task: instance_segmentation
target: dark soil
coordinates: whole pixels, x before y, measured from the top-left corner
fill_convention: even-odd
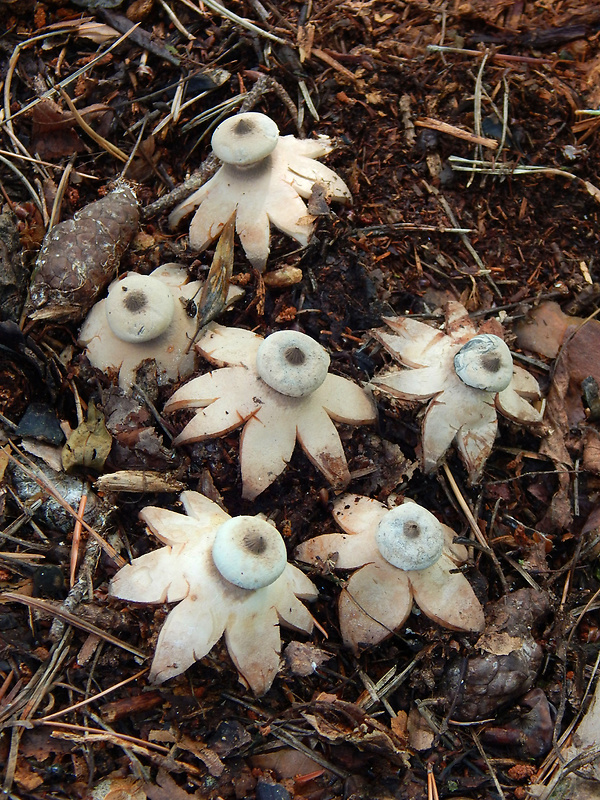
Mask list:
[[[330,511],[335,494],[298,447],[281,477],[253,503],[242,500],[238,461],[239,433],[172,451],[170,439],[191,416],[184,411],[161,420],[160,411],[173,390],[145,382],[147,403],[122,400],[109,376],[92,369],[76,342],[82,314],[73,309],[58,319],[31,319],[26,304],[28,283],[57,193],[62,221],[108,193],[124,164],[80,128],[61,92],[53,95],[54,106],[28,104],[111,48],[68,31],[82,16],[100,24],[140,23],[135,33],[65,86],[77,109],[91,107],[89,125],[132,158],[127,173],[141,203],[140,231],[121,259],[119,270],[150,271],[164,262],[180,261],[197,277],[207,274],[213,251],[198,255],[189,249],[185,226],[174,234],[167,225],[169,201],[156,205],[205,161],[219,110],[205,122],[189,122],[241,93],[276,121],[282,134],[329,134],[338,145],[326,162],[346,180],[355,199],[319,218],[316,235],[305,251],[274,231],[268,270],[297,265],[304,279],[291,287],[266,290],[236,243],[233,282],[244,283],[245,298],[218,321],[266,334],[292,325],[314,337],[330,351],[333,372],[364,382],[390,361],[368,332],[389,315],[410,313],[440,325],[442,303],[459,298],[478,322],[496,318],[515,350],[514,326],[543,300],[555,300],[566,313],[586,317],[597,311],[600,162],[597,118],[581,112],[600,103],[600,12],[594,2],[511,0],[452,2],[354,0],[268,3],[227,0],[227,8],[287,42],[286,46],[253,33],[201,4],[128,1],[111,10],[80,3],[0,0],[0,63],[5,99],[0,160],[0,409],[5,443],[32,432],[17,427],[33,401],[56,413],[40,434],[51,442],[56,419],[77,426],[77,404],[95,403],[107,419],[117,411],[124,418],[103,471],[146,468],[222,501],[231,515],[266,513],[284,534],[290,555],[299,542],[336,529]],[[417,612],[397,634],[356,658],[341,642],[335,606],[343,575],[310,571],[321,594],[312,612],[328,636],[316,631],[310,643],[328,658],[306,677],[290,654],[270,691],[258,700],[242,687],[223,641],[187,672],[155,688],[145,673],[76,711],[68,708],[140,673],[147,661],[79,626],[53,627],[53,608],[67,597],[74,519],[38,506],[45,494],[35,482],[25,485],[2,452],[0,587],[11,594],[0,607],[0,748],[7,798],[254,799],[525,798],[529,783],[543,785],[556,763],[559,737],[581,710],[599,642],[597,520],[600,462],[584,444],[598,439],[598,416],[559,426],[550,419],[541,436],[501,418],[498,438],[479,485],[469,487],[463,465],[452,450],[446,459],[456,490],[444,470],[426,476],[418,469],[419,406],[405,407],[381,395],[377,429],[339,426],[353,479],[349,490],[384,501],[396,494],[419,501],[465,538],[471,532],[460,503],[464,497],[498,561],[476,548],[464,571],[488,612],[489,633],[522,637],[515,656],[481,650],[476,636],[446,630]],[[84,529],[78,577],[82,592],[69,611],[150,657],[169,608],[131,605],[106,597],[116,560],[88,543]],[[93,525],[126,560],[156,547],[137,515],[148,504],[181,510],[176,493],[100,492]],[[553,360],[530,351],[525,362],[546,395],[553,385]],[[188,78],[187,99],[210,90],[156,134],[150,133],[174,108],[175,89]],[[452,171],[455,158],[484,160],[497,175]],[[417,707],[434,733],[422,750],[412,728]],[[272,755],[285,747],[303,758],[285,766]],[[218,69],[231,76],[216,88],[202,77]],[[99,472],[83,467],[78,475],[92,484]],[[302,86],[314,104],[317,122],[303,99]],[[478,146],[478,136],[496,141],[496,148]],[[599,372],[591,344],[589,375]],[[283,629],[283,647],[299,637]],[[190,35],[179,32],[167,8]],[[498,700],[488,703],[493,680]],[[59,190],[68,163],[73,171]]]

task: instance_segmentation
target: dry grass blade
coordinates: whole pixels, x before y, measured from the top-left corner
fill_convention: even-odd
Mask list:
[[[18,602],[36,610],[49,614],[62,620],[67,623],[96,636],[116,646],[129,652],[133,655],[141,659],[146,659],[147,655],[131,645],[104,631],[95,625],[65,610],[58,605],[50,601],[18,594],[19,593],[6,592],[1,595],[2,602]]]
[[[514,176],[533,175],[537,174],[568,178],[583,187],[596,202],[600,204],[600,189],[591,182],[563,169],[533,165],[518,165],[510,163],[500,164],[478,159],[471,160],[451,155],[448,160],[453,170],[460,172],[470,172],[500,176]]]
[[[0,551],[0,559],[2,560],[18,562],[28,562],[40,560],[44,560],[45,558],[44,554],[28,553],[16,553],[4,552]]]
[[[359,670],[358,674],[371,700],[372,704],[377,704],[381,703],[392,718],[396,716],[395,712],[383,694],[379,694],[378,685],[377,686],[365,671]]]
[[[514,63],[535,64],[539,65],[544,64],[552,64],[556,63],[556,59],[552,58],[536,57],[512,55],[499,52],[493,52],[482,50],[473,50],[451,46],[427,44],[427,51],[433,53],[450,53],[469,56],[469,57],[480,58],[488,57],[490,62],[507,63]]]
[[[428,800],[439,800],[439,796],[438,792],[437,787],[433,773],[433,765],[430,763],[428,763],[427,768],[427,780]]]
[[[53,647],[45,664],[41,666],[28,683],[10,704],[0,714],[0,725],[5,722],[14,723],[11,735],[10,749],[6,763],[3,789],[7,794],[11,788],[16,775],[19,743],[26,726],[22,724],[29,720],[49,691],[58,673],[62,668],[70,652],[69,646],[72,634],[68,630],[59,642]]]
[[[125,743],[130,744],[142,751],[140,752],[152,751],[168,755],[171,751],[164,746],[145,741],[129,735],[117,733],[113,731],[105,731],[100,728],[92,728],[66,723],[47,721],[41,721],[40,724],[51,727],[57,730],[63,730],[66,732],[72,732],[74,735],[68,738],[73,741],[82,742],[98,741],[111,742],[118,745]]]
[[[58,170],[62,169],[61,165],[19,153],[12,153],[6,150],[0,149],[0,155],[7,156],[11,158],[15,158],[23,161]],[[99,177],[86,172],[74,171],[73,174],[81,178],[98,181]]]
[[[65,192],[74,164],[75,156],[72,156],[64,170],[59,183],[47,227],[47,232],[49,232],[59,220],[61,207]]]
[[[476,539],[488,553],[490,549],[488,543],[480,529],[475,518],[464,497],[448,465],[444,462],[443,468],[454,495],[462,510]]]
[[[197,38],[188,31],[167,3],[163,0],[158,0],[161,6],[177,30],[189,41],[193,41]]]
[[[122,162],[127,163],[129,158],[124,152],[100,135],[90,126],[79,112],[71,99],[65,91],[61,88],[60,92],[61,96],[66,103],[73,114],[77,122],[84,132],[88,134],[94,141],[110,154]]]
[[[290,46],[289,42],[269,32],[264,30],[247,19],[236,14],[223,6],[214,0],[203,0],[203,4],[219,15],[227,18],[238,25],[260,36],[267,38],[280,44]],[[179,0],[185,5],[192,10],[202,15],[201,10],[188,0]]]
[[[18,178],[23,184],[29,193],[34,203],[43,216],[45,210],[37,193],[29,181],[12,162],[0,154],[0,162],[6,165]]]

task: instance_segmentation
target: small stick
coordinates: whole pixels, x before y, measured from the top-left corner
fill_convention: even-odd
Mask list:
[[[427,778],[428,800],[439,800],[439,796],[435,780],[433,773],[433,766],[430,762],[427,765]]]
[[[73,588],[76,578],[76,572],[79,555],[79,547],[81,538],[82,526],[81,521],[77,520],[74,527],[73,534],[70,561],[70,587]],[[83,518],[87,501],[87,487],[81,496],[78,511],[78,517]]]
[[[0,688],[0,702],[2,701],[6,694],[11,683],[15,673],[13,669],[11,669]]]
[[[62,609],[56,604],[39,598],[35,598],[11,592],[7,592],[2,595],[3,602],[18,602],[36,610],[55,616],[71,625],[87,632],[93,634],[106,641],[129,652],[138,658],[145,660],[149,657],[141,651],[131,645],[104,631],[92,623]]]
[[[70,713],[84,706],[94,702],[133,681],[137,679],[147,672],[149,668],[147,667],[132,676],[96,694],[68,707],[36,720],[37,723],[49,721],[65,714]]]
[[[353,73],[341,64],[341,63],[321,49],[313,47],[311,53],[352,82],[356,82],[358,79]]]
[[[428,128],[439,131],[440,133],[447,134],[490,149],[494,149],[498,148],[498,143],[495,139],[491,139],[471,132],[450,124],[443,121],[427,117],[422,120],[417,120],[414,124],[418,127]]]
[[[473,730],[472,735],[478,750],[484,760],[500,796],[502,800],[506,800],[506,797],[500,784],[493,766],[484,750],[476,733]]]
[[[481,58],[488,56],[490,61],[494,61],[511,63],[538,64],[556,64],[557,58],[546,58],[523,56],[510,55],[498,52],[482,51],[439,45],[428,45],[426,49],[430,52],[451,53],[476,57]]]

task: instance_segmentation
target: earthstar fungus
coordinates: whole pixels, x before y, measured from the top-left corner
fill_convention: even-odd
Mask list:
[[[334,504],[333,515],[345,533],[326,534],[304,542],[296,550],[296,559],[317,565],[332,559],[336,569],[355,570],[340,595],[338,606],[341,632],[345,644],[357,653],[361,645],[377,645],[403,625],[412,610],[413,597],[425,615],[441,625],[455,630],[478,631],[484,627],[483,610],[467,579],[455,567],[467,559],[467,551],[463,546],[453,544],[454,532],[423,507],[409,500],[391,510],[375,500],[358,495],[345,495]]]
[[[158,268],[149,275],[129,273],[110,285],[107,297],[95,305],[82,326],[79,337],[80,344],[85,347],[91,365],[104,371],[111,370],[118,374],[119,385],[125,392],[130,392],[138,369],[145,360],[154,359],[160,383],[187,377],[194,370],[195,352],[190,346],[197,328],[197,319],[187,313],[185,302],[199,294],[203,283],[189,280],[186,269],[179,264],[169,263]],[[230,288],[229,301],[233,301],[241,292],[238,287]]]
[[[166,546],[137,558],[118,572],[111,582],[110,594],[121,599],[141,603],[179,603],[170,612],[159,635],[150,675],[150,682],[161,683],[180,674],[206,655],[224,634],[228,650],[242,680],[257,695],[262,695],[270,688],[278,670],[281,645],[279,623],[294,630],[311,633],[315,621],[300,600],[316,600],[317,592],[313,584],[299,569],[288,563],[284,542],[274,526],[259,516],[231,517],[216,504],[198,492],[186,491],[180,496],[188,516],[153,506],[144,509],[140,515],[148,527]]]
[[[478,333],[463,305],[453,301],[447,305],[444,331],[407,317],[387,318],[385,322],[391,330],[379,329],[373,333],[387,350],[405,369],[393,369],[372,380],[373,386],[401,399],[429,402],[422,423],[422,464],[425,472],[432,472],[436,467],[454,440],[472,483],[478,480],[492,449],[497,431],[497,410],[515,422],[526,424],[541,423],[541,414],[528,402],[540,398],[540,390],[536,380],[525,370],[514,363],[508,347],[499,336],[488,333]]]
[[[212,138],[213,152],[224,164],[210,180],[173,210],[169,218],[170,227],[176,227],[182,218],[197,208],[190,226],[190,244],[193,250],[202,251],[216,239],[232,214],[236,214],[236,229],[247,257],[255,269],[264,270],[270,248],[270,223],[305,247],[314,233],[314,220],[302,198],[309,198],[316,183],[322,188],[327,199],[347,202],[352,198],[348,188],[336,172],[315,160],[334,149],[328,136],[302,141],[292,136],[280,136],[276,123],[264,114],[249,111],[227,119],[217,127]]]
[[[353,425],[372,424],[376,418],[375,407],[367,392],[347,379],[328,373],[329,356],[321,345],[305,334],[295,331],[279,331],[265,338],[246,330],[226,327],[213,323],[196,347],[200,353],[221,368],[191,380],[174,393],[164,408],[167,413],[182,409],[199,409],[175,441],[175,445],[191,443],[222,435],[244,425],[239,449],[244,498],[254,499],[281,474],[292,455],[297,439],[308,457],[334,487],[344,488],[350,480],[350,474],[338,432],[332,420]]]

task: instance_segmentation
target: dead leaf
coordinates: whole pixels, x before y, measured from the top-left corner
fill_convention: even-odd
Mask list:
[[[283,655],[287,668],[293,675],[300,676],[307,676],[312,674],[324,663],[331,659],[332,655],[327,653],[315,646],[307,643],[292,641],[285,649]]]
[[[435,734],[429,726],[424,718],[420,713],[417,708],[412,708],[409,713],[408,718],[408,740],[410,745],[413,749],[421,751],[426,750],[432,747],[435,738]]]
[[[197,792],[190,794],[180,787],[168,773],[164,769],[159,769],[156,780],[158,785],[146,783],[144,787],[148,800],[190,800],[190,798],[197,798],[200,800],[200,794]]]
[[[312,22],[305,25],[299,25],[297,32],[297,43],[300,63],[304,63],[305,61],[310,59],[315,33],[315,26]]]
[[[31,766],[27,760],[20,758],[17,763],[15,770],[14,779],[19,788],[25,791],[30,792],[38,788],[44,783],[44,779],[41,773],[33,770]]]
[[[206,767],[210,775],[214,777],[218,777],[222,775],[225,768],[224,764],[217,754],[199,740],[194,740],[186,736],[182,736],[177,739],[178,746],[190,752],[202,761]]]
[[[123,778],[119,777],[109,777],[100,781],[91,791],[89,796],[91,800],[146,800],[146,794],[141,785],[141,781],[135,779],[130,777]]]
[[[404,742],[392,730],[368,715],[358,705],[336,699],[329,700],[330,695],[320,695],[311,706],[312,713],[303,711],[302,715],[318,734],[330,742],[351,744],[361,749],[382,755],[393,763],[400,765],[407,765],[407,755]]]
[[[558,400],[564,404],[567,424],[572,427],[585,420],[586,416],[582,400],[582,383],[584,379],[591,376],[600,384],[600,321],[593,319],[587,322],[566,339],[557,361],[553,388]]]
[[[507,655],[523,646],[523,638],[516,636],[512,636],[506,631],[489,631],[482,634],[478,641],[476,646],[489,653],[496,655]]]
[[[297,776],[308,775],[323,769],[318,763],[305,754],[292,748],[283,748],[275,751],[254,756],[251,759],[252,766],[260,768],[262,770],[271,770],[276,773],[277,777],[281,779],[293,778]]]
[[[50,99],[44,99],[37,104],[31,112],[32,124],[32,148],[42,159],[55,159],[70,156],[75,152],[79,153],[86,151],[86,146],[76,131],[77,121],[72,112],[62,110],[59,105]],[[107,131],[115,111],[105,104],[95,104],[79,110],[79,114],[88,122],[94,123],[94,127],[99,133],[103,130]]]
[[[68,471],[78,466],[82,466],[101,471],[112,447],[112,438],[106,426],[104,417],[96,408],[91,400],[88,407],[88,414],[87,421],[80,424],[71,435],[63,448],[62,455],[63,468]]]
[[[235,224],[235,215],[232,215],[223,228],[218,241],[212,263],[198,301],[198,329],[212,321],[222,312],[226,305],[233,265],[234,236]]]
[[[558,303],[551,301],[547,301],[532,309],[525,320],[515,325],[514,331],[517,337],[517,342],[520,348],[551,358],[556,357],[567,334],[571,333],[585,321],[581,318],[570,316],[564,313]]]

